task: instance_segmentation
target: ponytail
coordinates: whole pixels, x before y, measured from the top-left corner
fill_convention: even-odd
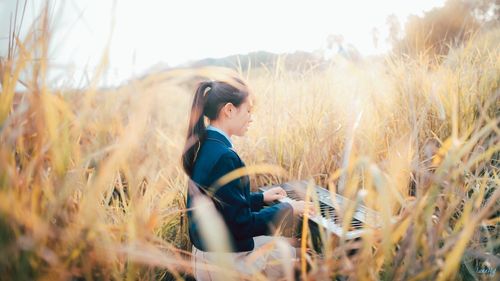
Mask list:
[[[212,82],[209,81],[200,83],[198,87],[194,96],[188,128],[187,138],[182,157],[183,168],[186,173],[191,176],[192,171],[197,154],[205,137],[206,128],[205,124],[204,115],[204,110],[206,99],[206,93],[207,89],[212,87]]]

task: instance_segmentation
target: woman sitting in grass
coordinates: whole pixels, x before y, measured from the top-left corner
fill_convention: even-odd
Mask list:
[[[241,79],[233,78],[231,82],[209,81],[200,83],[196,91],[192,106],[185,149],[182,157],[183,167],[190,179],[187,201],[189,228],[189,236],[193,245],[193,261],[195,277],[199,280],[211,280],[215,272],[207,269],[222,254],[233,262],[236,270],[246,274],[253,274],[257,270],[272,278],[283,276],[283,258],[295,259],[295,249],[288,244],[285,251],[272,250],[256,258],[247,258],[255,251],[273,239],[270,235],[283,224],[288,224],[292,218],[292,214],[301,215],[307,209],[304,201],[277,204],[263,209],[264,203],[270,203],[285,196],[285,191],[280,187],[272,188],[263,193],[250,193],[249,177],[244,175],[218,187],[216,182],[229,173],[245,166],[233,147],[231,139],[232,135],[243,136],[252,120],[252,99],[249,89]],[[206,233],[210,232],[214,234],[221,230],[213,229],[203,229],[200,217],[195,214],[198,207],[193,204],[197,196],[210,198],[227,229],[229,239],[225,253],[221,253],[221,249],[213,249],[207,242]]]

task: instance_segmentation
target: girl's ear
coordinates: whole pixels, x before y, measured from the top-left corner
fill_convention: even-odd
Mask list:
[[[234,115],[236,108],[232,103],[227,103],[222,107],[221,111],[222,115],[223,113],[225,117],[230,118]]]

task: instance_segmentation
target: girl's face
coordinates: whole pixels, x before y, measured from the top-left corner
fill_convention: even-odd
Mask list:
[[[251,97],[247,97],[244,103],[243,103],[238,107],[236,109],[229,121],[230,121],[231,129],[233,135],[240,136],[244,136],[249,126],[252,121],[253,102]]]

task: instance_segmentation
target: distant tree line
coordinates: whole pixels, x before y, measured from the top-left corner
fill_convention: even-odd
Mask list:
[[[274,67],[279,60],[281,60],[285,68],[291,70],[298,70],[321,62],[322,59],[312,53],[303,51],[297,51],[293,53],[280,54],[264,51],[258,51],[245,54],[233,55],[221,58],[209,58],[196,61],[190,64],[189,67],[214,66],[220,66],[232,68],[241,68],[243,71],[250,67],[252,68],[265,66],[270,68]]]
[[[500,0],[447,0],[444,6],[430,10],[422,16],[411,16],[408,20],[402,33],[398,26],[399,24],[393,16],[389,16],[387,20],[390,34],[389,39],[393,46],[394,53],[403,55],[416,56],[423,54],[438,59],[448,53],[449,48],[459,45],[481,30],[494,28],[499,26],[500,20]]]

